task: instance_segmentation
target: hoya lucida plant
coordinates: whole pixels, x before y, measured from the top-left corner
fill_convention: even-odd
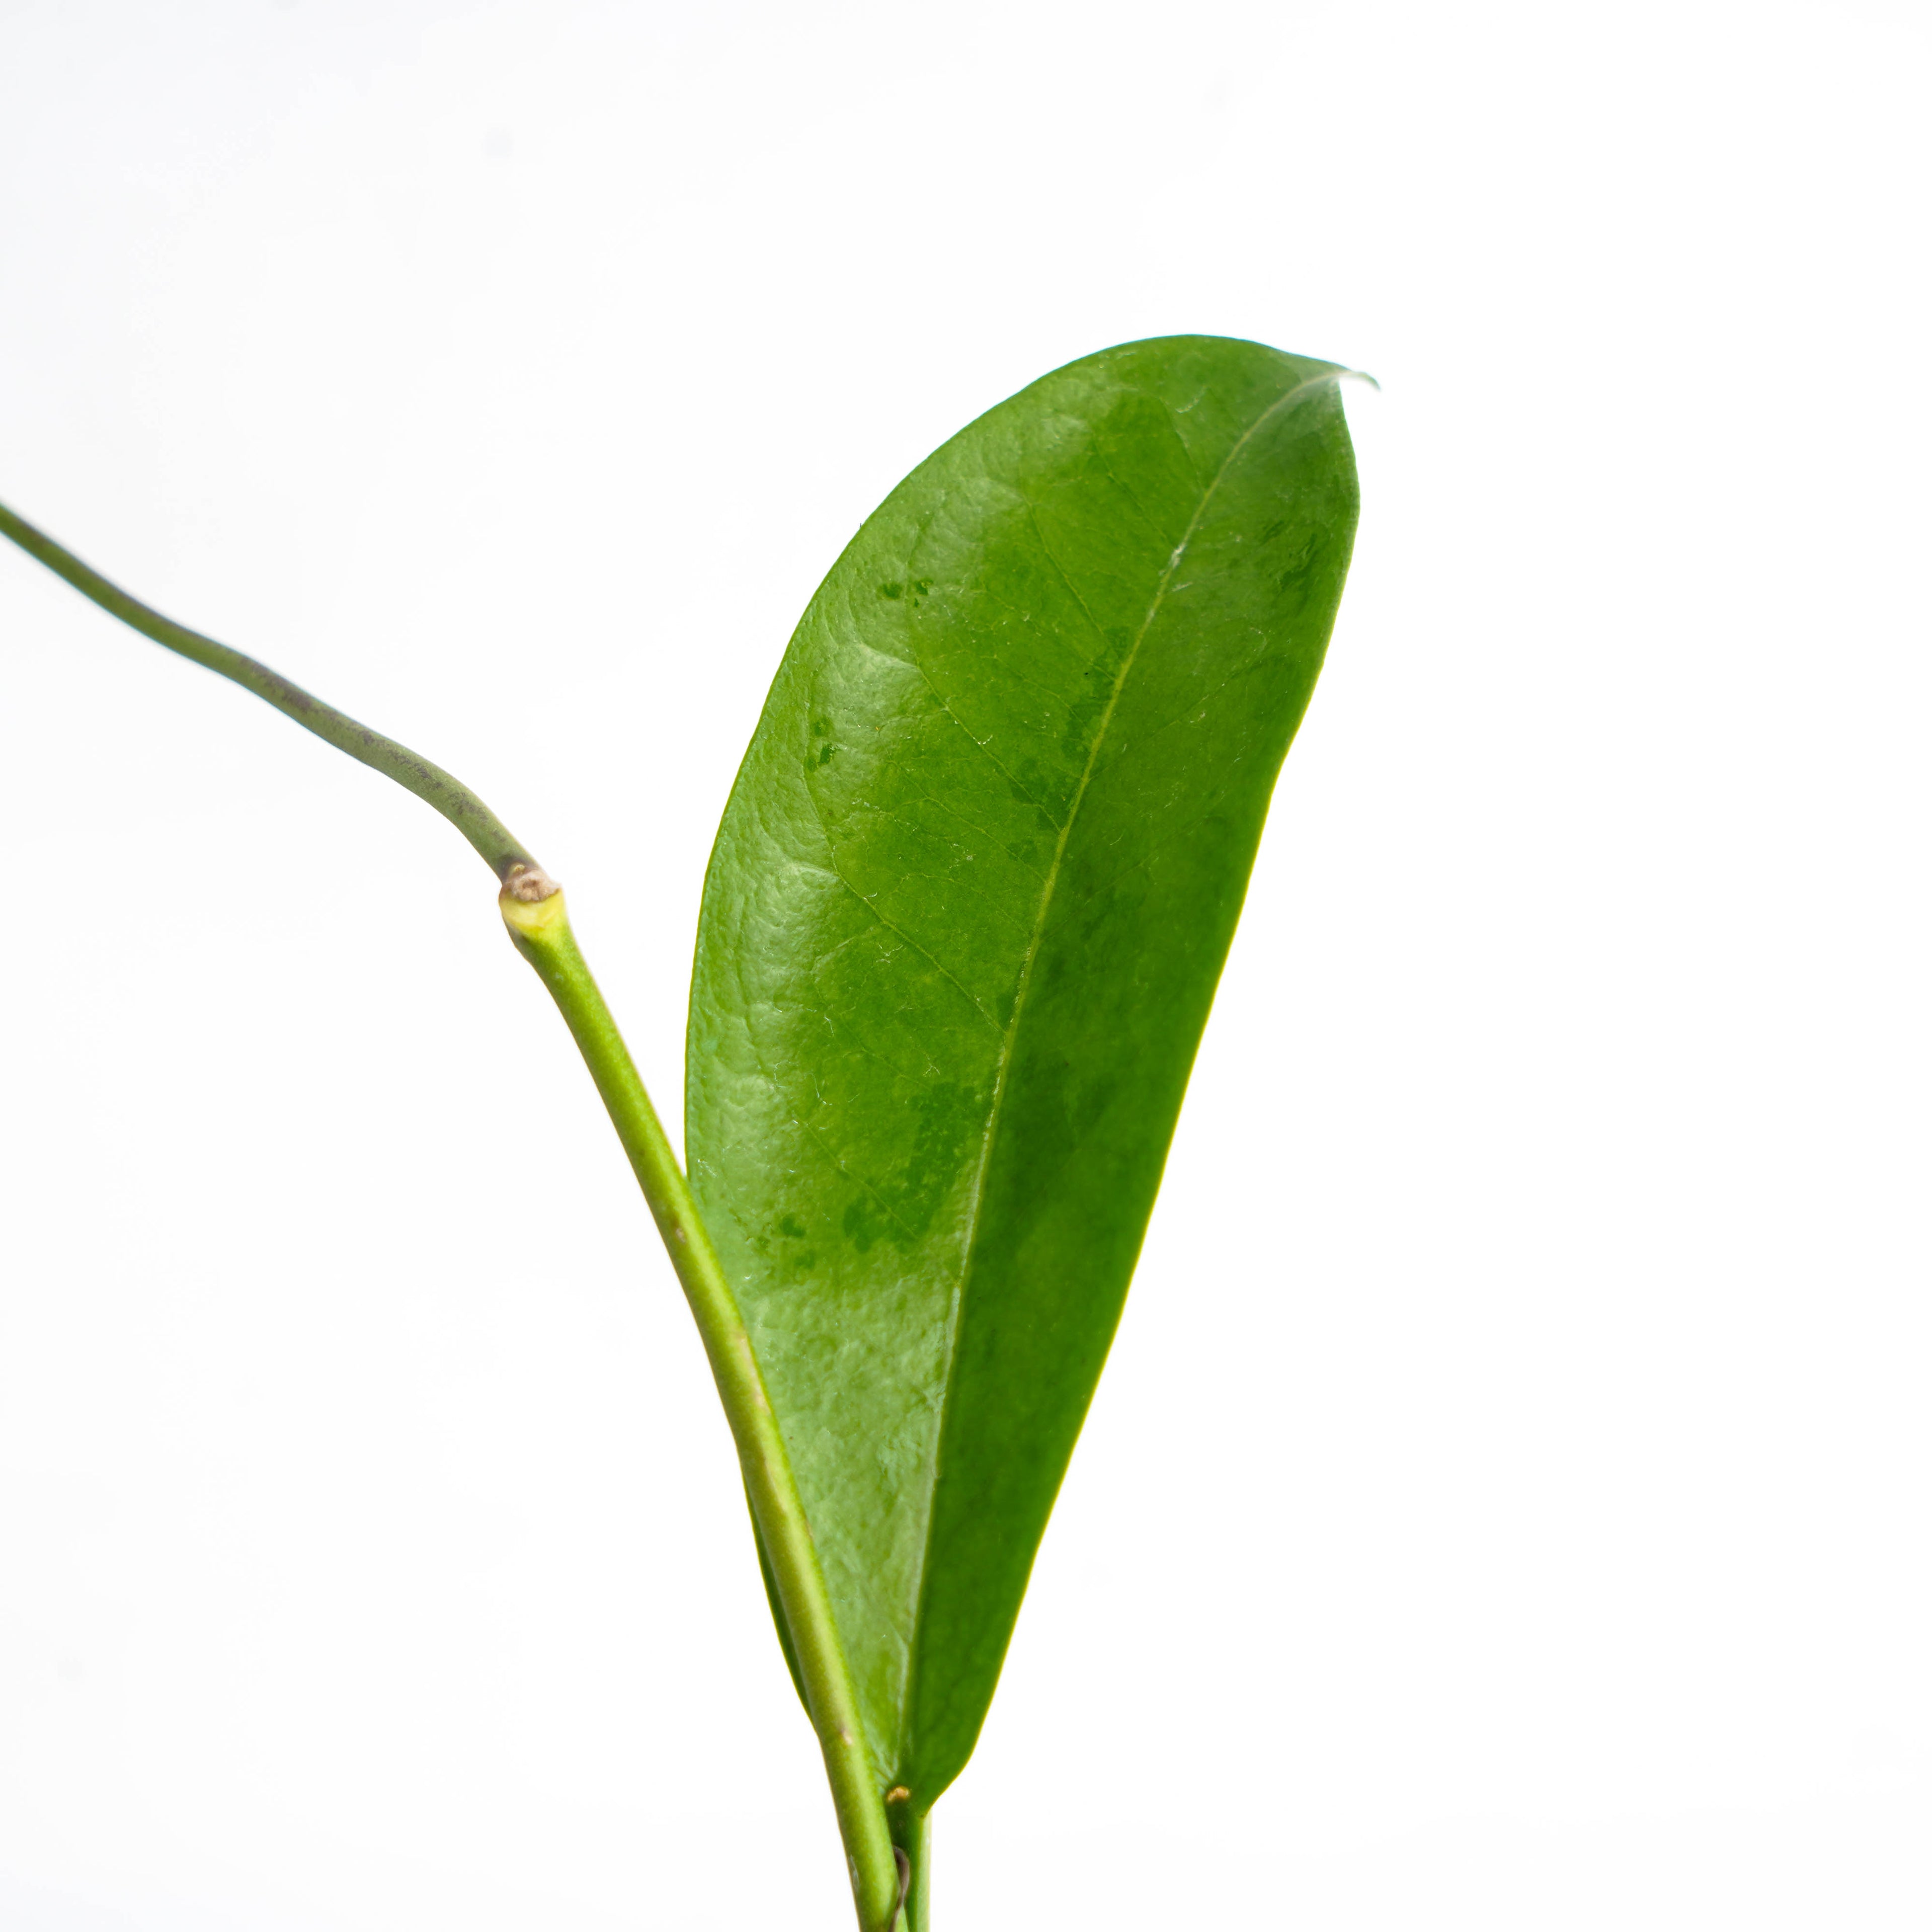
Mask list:
[[[4,506],[0,530],[90,598],[152,640],[237,682],[442,813],[491,868],[508,934],[556,1004],[628,1158],[698,1325],[736,1445],[778,1640],[822,1750],[862,1932],[926,1932],[931,1810],[970,1757],[994,1688],[1039,1543],[1115,1329],[1281,763],[1308,703],[1335,620],[1356,523],[1358,489],[1334,366],[1238,340],[1185,336],[1129,344],[1069,364],[990,410],[917,467],[860,530],[810,602],[781,664],[724,814],[702,899],[687,1028],[684,1171],[571,930],[564,892],[488,807],[452,776],[241,654],[152,610]]]

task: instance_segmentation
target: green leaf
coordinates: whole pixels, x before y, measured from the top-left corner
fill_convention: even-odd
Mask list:
[[[688,1039],[687,1141],[694,1187],[742,1306],[820,1552],[880,1774],[922,1813],[966,1762],[986,1711],[1039,1540],[1118,1322],[1197,1045],[1241,904],[1275,778],[1322,662],[1352,547],[1357,489],[1334,367],[1231,339],[1177,337],[1120,346],[1069,365],[988,412],[916,470],[864,526],[820,587],[790,643],[730,799],[712,860],[700,926]]]

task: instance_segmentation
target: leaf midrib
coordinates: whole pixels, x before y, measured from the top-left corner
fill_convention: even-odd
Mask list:
[[[1235,441],[1204,488],[1190,522],[1163,569],[1147,613],[1120,666],[1093,739],[1084,768],[1070,801],[1042,888],[1033,929],[1002,1041],[963,1246],[964,1263],[950,1298],[942,1358],[946,1372],[929,1468],[921,1545],[896,1754],[897,1772],[904,1772],[913,1742],[910,1732],[921,1656],[920,1641],[931,1556],[939,1454],[956,1385],[951,1373],[961,1318],[976,1259],[976,1238],[992,1154],[998,1138],[1007,1078],[1030,983],[1066,852],[1085,800],[1118,704],[1143,644],[1160,610],[1174,577],[1220,486],[1252,440],[1271,418],[1305,392],[1338,381],[1342,371],[1333,370],[1293,383],[1261,411]]]

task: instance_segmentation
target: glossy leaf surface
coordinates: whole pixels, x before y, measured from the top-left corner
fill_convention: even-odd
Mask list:
[[[991,410],[918,468],[865,525],[814,597],[784,659],[725,814],[705,890],[690,1014],[687,1139],[693,1185],[742,1303],[813,1527],[881,1776],[924,1810],[965,1763],[986,1710],[1039,1540],[1117,1323],[1198,1042],[1240,908],[1278,767],[1312,692],[1336,613],[1356,519],[1354,467],[1332,366],[1219,338],[1180,338],[1126,345],[1068,366]]]

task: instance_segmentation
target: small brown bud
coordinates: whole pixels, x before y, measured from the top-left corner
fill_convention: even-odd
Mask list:
[[[510,896],[524,903],[538,903],[555,895],[560,889],[560,885],[538,866],[518,863],[512,866],[504,883],[503,891]]]

